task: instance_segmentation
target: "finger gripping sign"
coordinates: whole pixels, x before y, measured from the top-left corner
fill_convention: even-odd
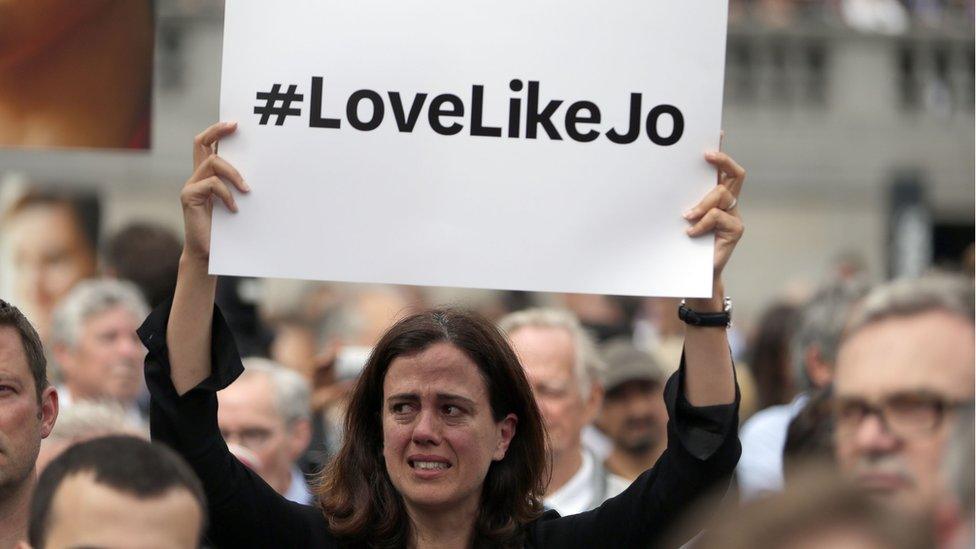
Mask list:
[[[617,0],[610,2],[567,0],[278,0],[270,11],[266,3],[228,0],[225,10],[220,119],[239,122],[237,133],[221,142],[220,154],[240,170],[253,192],[238,198],[240,214],[215,211],[210,264],[212,273],[346,281],[631,295],[710,296],[713,238],[689,239],[681,213],[699,201],[716,182],[715,171],[703,160],[703,151],[717,148],[720,128],[727,2],[699,0]]]

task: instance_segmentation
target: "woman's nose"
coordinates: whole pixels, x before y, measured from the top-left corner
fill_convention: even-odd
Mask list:
[[[414,442],[418,444],[439,444],[441,439],[440,422],[436,415],[433,411],[425,410],[420,412],[413,430],[412,437]]]

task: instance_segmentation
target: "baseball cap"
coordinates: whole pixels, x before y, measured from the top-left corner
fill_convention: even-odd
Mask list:
[[[668,372],[657,358],[651,354],[637,348],[626,338],[615,338],[605,343],[600,350],[606,365],[602,377],[602,382],[605,390],[609,391],[628,381],[643,380],[662,382],[668,377]]]

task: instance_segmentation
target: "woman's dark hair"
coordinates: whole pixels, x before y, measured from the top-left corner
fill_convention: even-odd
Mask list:
[[[317,482],[315,491],[333,534],[352,542],[377,547],[402,547],[410,544],[411,526],[403,501],[389,478],[383,457],[383,430],[381,419],[384,379],[391,363],[398,357],[417,354],[435,343],[446,342],[455,346],[476,364],[487,388],[493,419],[498,422],[511,413],[518,417],[516,432],[503,459],[492,463],[484,480],[480,507],[475,526],[473,547],[522,546],[523,526],[541,514],[547,471],[546,435],[539,411],[521,365],[506,339],[491,322],[473,313],[455,309],[436,309],[410,316],[400,321],[385,333],[375,348],[351,395],[345,420],[344,444]]]
[[[758,407],[762,409],[770,406],[789,403],[795,393],[790,366],[790,343],[797,326],[799,317],[799,307],[786,303],[776,303],[768,308],[763,314],[756,334],[752,343],[752,350],[749,365],[757,384]]]
[[[38,207],[62,207],[67,209],[72,217],[76,227],[84,238],[85,242],[90,248],[93,255],[98,250],[101,221],[101,210],[100,199],[96,193],[89,191],[66,192],[61,190],[33,189],[15,201],[4,215],[4,221],[11,219],[29,208]]]
[[[802,471],[812,463],[825,467],[834,467],[833,431],[834,427],[831,407],[832,399],[832,387],[828,387],[812,392],[807,402],[795,417],[789,423],[783,451],[783,469],[785,481],[789,484],[798,471]]]

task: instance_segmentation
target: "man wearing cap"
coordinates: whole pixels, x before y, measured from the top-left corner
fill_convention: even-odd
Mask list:
[[[612,441],[612,448],[605,462],[605,467],[611,474],[621,477],[629,482],[653,465],[667,447],[667,433],[666,429],[668,417],[663,395],[663,388],[669,374],[659,361],[650,354],[636,348],[626,340],[619,339],[608,342],[602,351],[606,366],[603,376],[605,392],[603,403],[595,424]]]

